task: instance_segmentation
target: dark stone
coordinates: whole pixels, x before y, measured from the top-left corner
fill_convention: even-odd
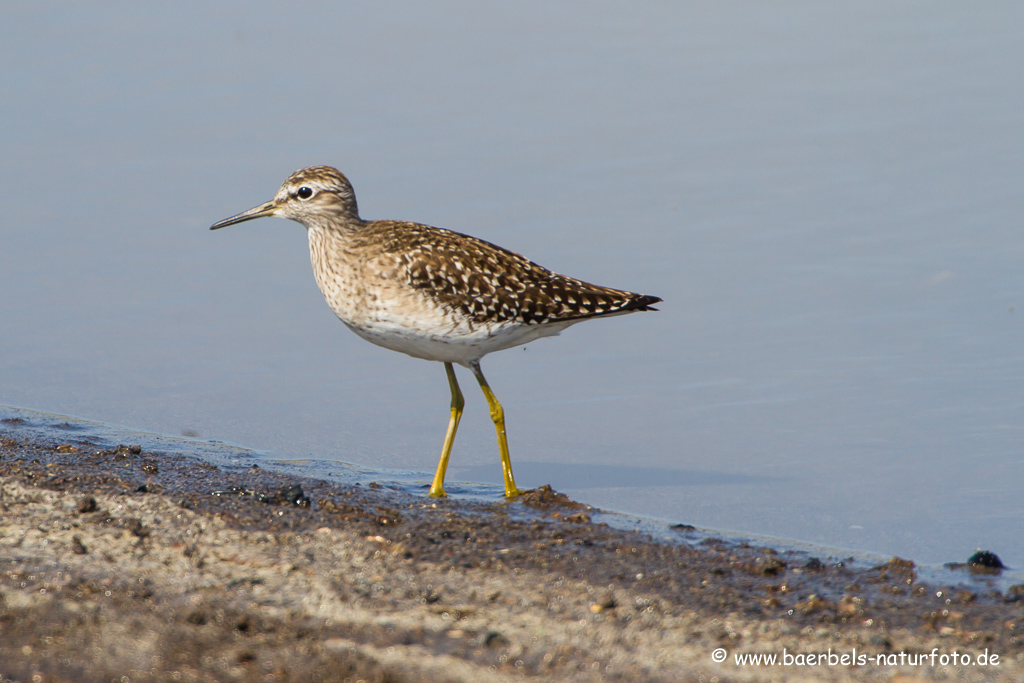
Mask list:
[[[490,631],[485,635],[483,642],[486,647],[501,647],[509,644],[509,640],[498,631]]]
[[[188,623],[199,626],[205,625],[208,621],[207,615],[201,611],[194,611],[188,615],[186,619]]]
[[[999,557],[994,552],[978,550],[967,560],[967,564],[976,569],[1001,570],[1005,568]]]
[[[267,502],[282,504],[289,504],[297,507],[310,508],[310,501],[302,489],[301,485],[295,484],[291,485],[283,486],[276,495],[268,499]]]

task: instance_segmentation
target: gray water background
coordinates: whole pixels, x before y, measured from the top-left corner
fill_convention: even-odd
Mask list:
[[[483,366],[507,413],[513,462],[521,487],[547,483],[593,505],[680,522],[938,562],[964,559],[979,546],[995,551],[1010,565],[1024,567],[1024,269],[1024,5],[917,2],[799,3],[222,3],[167,6],[6,3],[0,10],[0,403],[247,445],[275,458],[336,460],[410,472],[409,479],[429,482],[446,425],[449,397],[442,367],[367,345],[334,319],[313,283],[302,227],[273,218],[209,233],[210,223],[269,199],[290,171],[316,162],[339,166],[354,183],[363,217],[415,220],[475,234],[568,275],[664,297],[662,311],[576,325],[559,337],[487,357]],[[448,477],[454,481],[501,483],[493,430],[472,376],[460,373],[468,402]]]

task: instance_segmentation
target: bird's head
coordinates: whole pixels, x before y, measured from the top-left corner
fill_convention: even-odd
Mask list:
[[[356,199],[350,182],[339,170],[328,166],[312,166],[295,171],[281,186],[273,200],[216,223],[209,228],[213,230],[261,217],[278,216],[299,222],[308,228],[359,219]]]

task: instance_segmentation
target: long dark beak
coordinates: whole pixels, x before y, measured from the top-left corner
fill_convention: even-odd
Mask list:
[[[209,230],[214,230],[257,218],[273,216],[278,208],[275,202],[271,201],[231,217],[220,221],[211,226]]]

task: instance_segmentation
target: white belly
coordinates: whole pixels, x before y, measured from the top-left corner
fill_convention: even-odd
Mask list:
[[[556,335],[576,321],[572,321],[541,326],[508,323],[496,328],[478,326],[471,331],[464,326],[445,324],[435,326],[423,325],[409,326],[406,321],[382,320],[366,321],[356,324],[338,316],[351,330],[364,339],[380,346],[422,359],[467,365],[489,353],[525,344],[541,337]]]

